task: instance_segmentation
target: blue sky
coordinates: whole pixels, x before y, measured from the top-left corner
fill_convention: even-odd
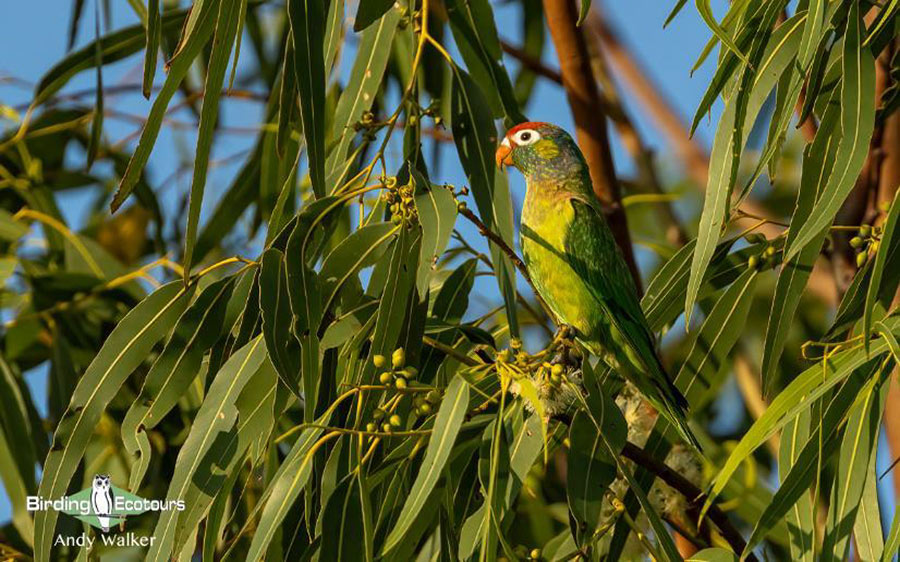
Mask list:
[[[654,81],[686,122],[690,118],[712,74],[714,57],[691,76],[690,69],[710,35],[690,3],[665,31],[662,26],[671,3],[657,0],[607,1],[601,3],[608,18],[637,57],[650,72]],[[60,0],[31,0],[27,2],[5,1],[0,22],[0,95],[0,102],[13,107],[30,101],[31,89],[2,81],[7,76],[33,83],[65,53],[71,3]],[[158,186],[180,166],[192,160],[196,133],[190,128],[165,128],[156,144],[148,168],[150,183]],[[529,119],[554,122],[570,130],[573,122],[562,89],[540,79],[535,94],[525,111]],[[263,107],[259,102],[227,101],[221,113],[222,123],[233,129],[250,129],[259,125]],[[659,156],[664,166],[678,172],[677,164],[667,156],[668,146],[626,90],[623,97],[642,135]],[[141,79],[142,56],[135,56],[104,69],[105,84],[135,84]],[[514,44],[520,43],[520,15],[518,5],[500,2],[495,9],[500,36]],[[236,164],[211,167],[203,215],[213,207],[212,202],[221,195],[236,170]],[[214,145],[213,160],[226,159],[247,149],[253,141],[253,134],[224,134]],[[146,115],[151,103],[133,94],[105,100],[107,106],[134,115]],[[182,174],[159,189],[163,207],[172,208],[189,186],[190,173]],[[70,225],[82,225],[87,215],[84,197],[74,192],[61,205]],[[107,118],[105,131],[110,139],[121,139],[135,132],[138,126],[126,120]],[[452,154],[448,155],[436,181],[462,185],[464,180]],[[113,2],[113,28],[119,28],[137,21],[126,1]],[[87,1],[78,42],[81,46],[93,37],[93,1]],[[613,147],[617,168],[626,176],[634,170],[631,161],[615,140]],[[86,71],[72,81],[66,90],[73,91],[94,87],[94,74]],[[696,137],[707,146],[717,117],[717,107],[710,119],[701,124]],[[39,395],[43,393],[43,372],[28,373],[28,381]],[[514,173],[510,178],[514,196],[521,197],[523,186],[522,178]],[[4,494],[0,494],[0,522],[9,518],[9,507]],[[550,44],[544,57],[549,66],[558,67]],[[352,51],[344,55],[342,67],[345,73],[352,61]],[[241,61],[251,61],[253,56],[246,42]],[[725,0],[712,2],[717,13],[722,14]],[[186,123],[191,116],[181,113],[172,117]],[[889,462],[882,453],[879,463],[884,467]],[[73,151],[70,158],[81,159],[83,155]],[[163,75],[161,67],[157,74],[157,83],[161,82]],[[489,292],[493,289],[486,285],[477,289]],[[0,122],[0,127],[10,126],[9,122]],[[881,482],[890,487],[890,478]]]

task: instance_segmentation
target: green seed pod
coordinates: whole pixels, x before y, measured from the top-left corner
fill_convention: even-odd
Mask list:
[[[392,355],[392,366],[397,369],[402,368],[406,360],[405,351],[402,347],[395,350]]]
[[[366,431],[370,433],[373,433],[377,431],[377,424],[373,422],[369,422],[366,426]]]
[[[561,381],[561,377],[557,374],[551,373],[550,377],[550,381],[553,386],[554,386],[558,385]]]
[[[393,428],[392,427],[390,423],[384,423],[382,426],[382,431],[386,433],[391,433]]]
[[[765,251],[765,256],[767,257],[771,257],[775,255],[776,251],[775,247],[773,246],[768,246]]]
[[[430,403],[424,402],[418,408],[418,410],[422,413],[420,414],[426,415],[430,414],[432,411],[432,407]]]
[[[873,228],[869,225],[862,225],[859,230],[859,234],[863,237],[868,237],[871,233]]]
[[[385,416],[386,415],[385,411],[379,408],[376,408],[373,413],[373,418],[377,421],[378,421],[382,420]]]
[[[856,261],[857,267],[861,267],[866,263],[868,256],[867,252],[862,252],[856,255]]]
[[[540,559],[542,554],[541,549],[537,548],[535,548],[530,551],[530,558],[533,560],[538,560]]]
[[[418,376],[419,372],[418,369],[412,366],[408,366],[404,371],[405,371],[405,375],[404,376],[408,379],[414,379]]]
[[[759,263],[759,260],[757,256],[751,256],[748,260],[747,264],[748,268],[752,269],[756,269]]]
[[[427,393],[425,398],[428,403],[435,404],[440,401],[441,397],[440,393],[436,390],[432,390]]]
[[[467,208],[467,203],[464,201],[459,201],[457,207],[457,211],[460,212],[465,211]]]
[[[398,376],[394,382],[395,382],[395,387],[398,389],[404,389],[408,387],[407,381],[404,377],[400,376]]]
[[[387,362],[386,358],[382,355],[378,354],[373,357],[373,363],[376,368],[381,368],[385,366]]]
[[[390,383],[391,382],[393,378],[393,374],[389,372],[384,372],[380,374],[379,379],[380,383],[385,385]]]
[[[398,427],[402,425],[402,419],[399,415],[395,414],[389,418],[389,424],[394,427]]]
[[[558,376],[560,376],[564,373],[564,369],[563,365],[559,364],[554,364],[551,369],[551,374]]]
[[[398,215],[399,214],[394,214],[391,219],[391,222],[395,225],[400,225],[402,222],[402,216]]]
[[[862,238],[858,236],[852,238],[849,242],[850,246],[854,248],[859,248],[863,246],[864,242],[863,238]]]

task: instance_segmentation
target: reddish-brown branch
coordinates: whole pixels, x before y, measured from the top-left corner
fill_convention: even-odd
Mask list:
[[[635,261],[626,216],[623,209],[608,139],[606,115],[592,70],[582,29],[577,27],[578,7],[574,0],[542,0],[547,22],[560,63],[560,72],[575,122],[577,141],[588,163],[595,193],[604,205],[610,226],[637,283],[640,289],[640,277]]]
[[[699,508],[704,504],[707,498],[706,494],[680,474],[639,447],[627,441],[622,451],[622,455],[649,471],[683,495],[691,507]],[[727,515],[713,503],[707,512],[707,516],[718,528],[721,534],[736,553],[742,553],[746,546],[746,542],[741,534],[731,523]],[[756,557],[751,553],[745,559],[755,561]]]
[[[895,112],[884,121],[882,129],[878,169],[877,206],[872,211],[877,214],[882,207],[891,203],[900,184],[900,112]],[[885,431],[892,460],[900,456],[900,384],[898,380],[897,371],[891,380],[884,416]],[[890,77],[889,64],[898,46],[896,41],[879,57],[876,63],[876,73]],[[900,498],[900,467],[894,467],[891,472],[894,485],[895,497]],[[894,298],[893,306],[900,306],[900,291]],[[883,220],[883,213],[878,219]]]
[[[503,51],[519,61],[527,69],[540,76],[558,84],[562,84],[562,77],[559,71],[546,66],[538,59],[522,49],[511,44],[505,41],[501,40],[501,46]]]

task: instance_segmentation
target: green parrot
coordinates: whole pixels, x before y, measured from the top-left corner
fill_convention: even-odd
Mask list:
[[[525,176],[527,189],[521,216],[520,242],[526,267],[536,288],[559,322],[574,329],[576,339],[586,348],[631,382],[661,414],[673,425],[684,440],[698,449],[699,445],[686,421],[687,402],[668,376],[656,352],[655,339],[644,316],[629,268],[605,220],[599,201],[594,194],[588,166],[578,146],[569,134],[555,125],[539,122],[527,122],[514,127],[507,132],[496,151],[497,166],[514,166]]]

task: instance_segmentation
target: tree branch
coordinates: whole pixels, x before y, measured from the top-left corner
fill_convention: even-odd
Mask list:
[[[641,282],[639,272],[635,263],[631,241],[612,158],[607,131],[607,114],[604,110],[595,79],[592,72],[589,55],[581,28],[577,27],[578,9],[574,0],[542,0],[547,22],[560,63],[560,72],[575,122],[577,140],[588,164],[595,194],[603,204],[611,229],[631,271],[640,293]]]
[[[664,88],[654,83],[649,72],[645,69],[620,39],[616,31],[607,21],[595,6],[589,15],[585,24],[591,35],[602,43],[602,53],[616,69],[616,78],[620,79],[657,125],[660,132],[678,156],[687,174],[701,190],[708,182],[709,156],[705,149],[690,137],[688,129],[681,117],[662,95]],[[811,291],[831,306],[836,306],[838,298],[834,280],[823,260],[819,260],[807,283]],[[743,201],[742,207],[752,214],[764,217],[771,217],[769,211],[751,199]],[[771,239],[782,233],[775,225],[765,224],[759,230]],[[804,126],[803,131],[809,141],[809,134],[814,132],[814,127]]]
[[[641,467],[650,471],[668,485],[683,495],[692,507],[701,507],[706,500],[706,494],[680,474],[664,463],[654,458],[639,447],[627,441],[622,451],[622,455],[631,460]],[[707,511],[708,517],[717,527],[734,552],[739,554],[743,552],[746,546],[746,542],[738,530],[734,527],[726,514],[714,504]],[[745,560],[756,561],[756,556],[750,553]]]

